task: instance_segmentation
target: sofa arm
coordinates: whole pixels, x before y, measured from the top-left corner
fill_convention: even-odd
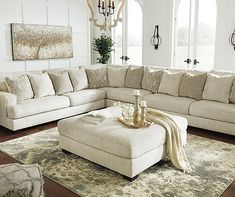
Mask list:
[[[7,114],[7,107],[16,105],[17,103],[17,99],[16,95],[6,92],[0,91],[0,124],[4,126],[5,126],[6,122]]]

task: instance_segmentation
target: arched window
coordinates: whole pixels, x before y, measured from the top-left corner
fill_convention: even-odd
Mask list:
[[[134,64],[141,65],[142,63],[142,41],[143,21],[142,0],[126,0],[125,8],[123,10],[122,14],[123,18],[123,22],[119,23],[117,27],[113,29],[113,38],[115,42],[115,50],[113,54],[113,58],[112,62],[115,64]]]
[[[176,10],[175,35],[174,66],[178,68],[190,68],[202,70],[211,70],[214,66],[215,39],[216,28],[216,24],[217,8],[216,0],[176,0],[177,12]]]

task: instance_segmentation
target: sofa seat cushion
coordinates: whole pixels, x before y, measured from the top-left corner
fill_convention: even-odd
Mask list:
[[[65,108],[70,106],[70,102],[68,98],[64,96],[48,96],[50,97],[46,97],[35,99],[33,99],[27,100],[19,104],[13,106],[9,106],[7,109],[8,117],[14,119],[22,118],[25,117],[33,115],[60,109]]]
[[[134,96],[132,95],[134,90],[135,89],[129,88],[109,88],[111,89],[107,89],[106,95],[107,99],[115,100],[123,102],[132,103],[134,103]],[[144,96],[152,94],[150,91],[141,89],[140,91],[141,97],[145,97]]]
[[[218,102],[212,101],[207,101],[204,100],[193,103],[190,107],[190,115],[198,117],[200,117],[215,120],[231,123],[235,124],[235,105],[233,104],[226,104]]]
[[[76,92],[73,92],[64,94],[62,94],[70,99],[71,106],[76,106],[86,104],[92,102],[98,101],[100,100],[104,100],[105,98],[105,91],[101,89],[87,89]]]
[[[162,94],[152,94],[154,95],[149,95],[144,98],[146,100],[148,107],[149,107],[161,110],[172,112],[188,115],[189,113],[189,108],[192,103],[196,102],[196,100],[194,99],[182,97],[178,97]]]

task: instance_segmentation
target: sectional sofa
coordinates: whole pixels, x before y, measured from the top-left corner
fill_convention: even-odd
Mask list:
[[[212,71],[205,73],[201,71],[189,70],[181,70],[161,67],[147,66],[129,66],[107,65],[98,65],[94,66],[43,70],[26,73],[0,73],[0,125],[14,131],[48,122],[61,119],[90,111],[107,107],[118,101],[130,103],[134,102],[132,94],[134,89],[140,89],[142,100],[146,100],[149,107],[161,110],[169,113],[187,118],[189,125],[195,127],[233,135],[235,135],[235,74],[230,72]],[[24,85],[27,77],[31,86]]]

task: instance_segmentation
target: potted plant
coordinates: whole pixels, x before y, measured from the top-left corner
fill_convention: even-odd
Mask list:
[[[97,58],[97,63],[99,63],[106,64],[108,61],[111,55],[111,53],[113,50],[113,45],[114,45],[113,41],[111,37],[104,34],[102,34],[99,38],[95,38],[94,40],[93,47],[94,45],[94,50],[98,52],[100,57]]]

